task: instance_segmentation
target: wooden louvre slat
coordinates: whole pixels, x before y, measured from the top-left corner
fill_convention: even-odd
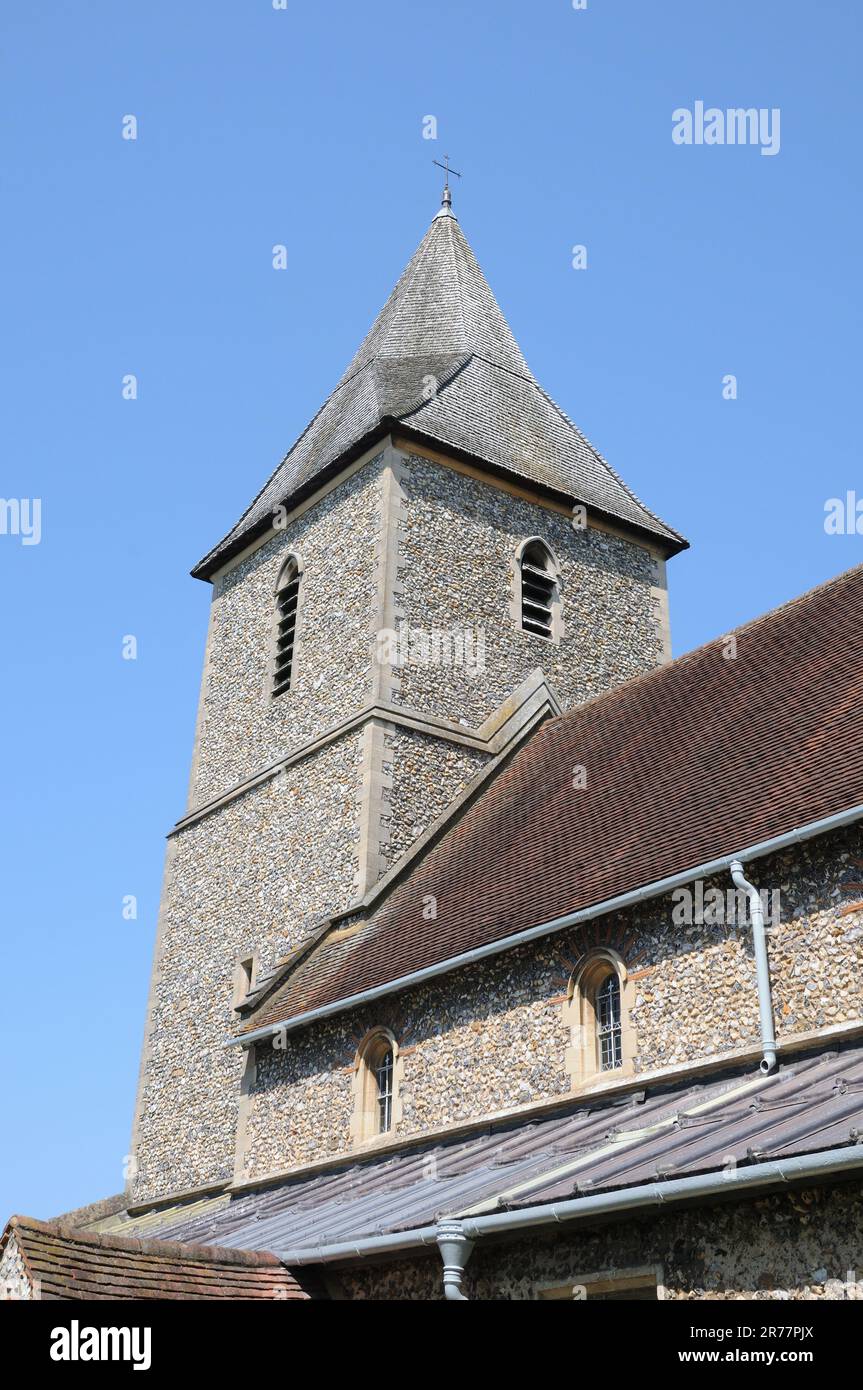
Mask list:
[[[521,566],[522,585],[521,596],[521,630],[546,638],[551,638],[553,627],[553,607],[555,587],[555,575],[537,565],[522,559]]]
[[[554,575],[543,569],[525,562],[522,562],[522,571],[526,573],[539,576],[551,584],[554,584]]]
[[[552,612],[550,605],[546,604],[542,604],[530,599],[525,599],[523,607],[535,610],[547,616],[548,619],[551,620]]]
[[[276,593],[276,636],[272,691],[274,697],[280,695],[289,689],[292,675],[300,578],[299,573],[293,572],[291,577]]]

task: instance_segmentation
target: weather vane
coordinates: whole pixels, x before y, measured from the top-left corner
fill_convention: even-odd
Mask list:
[[[445,171],[445,183],[442,201],[442,206],[449,207],[451,204],[451,196],[449,188],[449,177],[451,173],[457,177],[462,177],[460,172],[450,168],[448,154],[444,154],[444,163],[433,159],[434,164]]]

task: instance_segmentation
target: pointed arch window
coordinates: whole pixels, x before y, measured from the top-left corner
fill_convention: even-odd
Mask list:
[[[517,620],[522,631],[549,641],[558,641],[560,636],[560,608],[558,568],[550,549],[541,539],[533,538],[522,545],[518,561]]]
[[[595,991],[595,1020],[598,1061],[600,1072],[619,1068],[622,1064],[621,1003],[619,978],[612,969]]]
[[[370,1032],[359,1046],[355,1060],[354,1111],[351,1132],[355,1143],[365,1144],[382,1139],[396,1128],[401,1117],[400,1086],[403,1064],[395,1036],[387,1028],[376,1028]]]
[[[301,575],[300,563],[295,556],[290,556],[282,568],[276,587],[275,604],[275,627],[272,684],[272,694],[274,698],[290,689],[294,672],[297,617]]]
[[[633,1073],[634,1040],[629,1016],[632,1005],[632,995],[626,966],[617,952],[607,948],[595,948],[586,954],[570,978],[563,1013],[569,1037],[565,1064],[576,1088],[612,1073],[627,1076]]]

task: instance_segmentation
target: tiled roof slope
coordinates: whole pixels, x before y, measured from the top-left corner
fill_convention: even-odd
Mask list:
[[[118,1193],[59,1215],[51,1219],[52,1223],[61,1223],[65,1226],[91,1230],[101,1228],[102,1223],[111,1221],[115,1217],[125,1212],[129,1200],[125,1193]]]
[[[272,1253],[93,1234],[59,1224],[14,1215],[7,1226],[3,1242],[14,1236],[29,1280],[42,1300],[213,1300],[217,1299],[306,1301],[310,1295]]]
[[[534,380],[454,215],[444,208],[436,217],[338,385],[232,531],[192,571],[202,579],[268,524],[274,508],[291,498],[298,501],[352,451],[367,447],[384,425],[398,422],[418,436],[549,488],[665,541],[673,553],[687,543],[656,517],[639,500]],[[429,377],[438,383],[434,395],[427,391]]]
[[[743,1176],[749,1164],[855,1146],[863,1169],[863,1047],[851,1043],[843,1050],[797,1057],[766,1077],[749,1069],[672,1085],[650,1084],[610,1098],[573,1097],[552,1114],[484,1126],[472,1134],[405,1148],[391,1154],[354,1160],[326,1172],[298,1178],[236,1196],[228,1207],[184,1221],[173,1212],[165,1212],[165,1228],[172,1238],[270,1250],[282,1255],[424,1226],[444,1217],[480,1210],[510,1209],[668,1179],[728,1170],[732,1158]]]
[[[728,659],[728,638],[721,638],[543,725],[481,795],[395,886],[363,928],[351,936],[326,936],[249,1019],[244,1032],[286,1020],[525,929],[605,901],[863,803],[863,567],[858,567],[736,631],[736,657]],[[425,921],[422,909],[429,893],[437,899],[437,920]],[[575,767],[586,768],[586,788],[573,789]]]

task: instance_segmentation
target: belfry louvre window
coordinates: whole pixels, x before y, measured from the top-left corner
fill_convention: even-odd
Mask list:
[[[596,991],[595,1002],[595,1011],[599,1068],[602,1072],[619,1068],[622,1064],[621,1012],[620,984],[616,973],[609,973]]]
[[[290,688],[293,673],[298,600],[301,574],[297,562],[293,557],[285,565],[280,576],[276,592],[276,626],[272,686],[272,697],[278,697]]]
[[[524,631],[538,635],[549,640],[553,639],[554,605],[557,595],[557,582],[552,559],[546,547],[538,541],[526,547],[521,558],[521,626]]]

